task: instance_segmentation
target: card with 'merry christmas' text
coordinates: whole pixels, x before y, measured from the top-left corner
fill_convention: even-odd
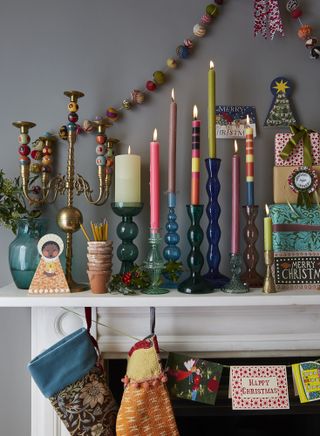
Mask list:
[[[232,399],[232,410],[242,410],[289,409],[289,401],[286,366],[263,366],[233,366],[230,370],[230,387]]]

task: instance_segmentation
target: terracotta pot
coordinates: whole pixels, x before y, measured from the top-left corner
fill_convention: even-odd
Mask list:
[[[89,271],[112,271],[112,263],[110,262],[108,262],[104,264],[95,263],[91,262],[88,262],[87,267]]]
[[[99,294],[106,293],[107,291],[107,285],[110,279],[111,275],[111,271],[87,271],[88,276],[90,284],[91,291],[94,293]]]
[[[110,255],[87,254],[88,261],[94,263],[100,263],[98,264],[104,263],[111,262],[112,258],[112,256]]]

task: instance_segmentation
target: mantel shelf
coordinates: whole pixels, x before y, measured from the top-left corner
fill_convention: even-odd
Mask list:
[[[218,291],[211,294],[197,295],[189,295],[181,293],[176,290],[171,290],[168,294],[160,295],[147,295],[143,294],[133,295],[105,294],[94,294],[90,291],[78,293],[46,295],[29,295],[27,290],[18,289],[13,283],[0,288],[0,307],[83,307],[87,306],[96,307],[159,307],[226,307],[271,306],[320,306],[320,291],[314,290],[289,290],[271,294],[264,294],[261,289],[255,289],[245,294],[228,294]]]

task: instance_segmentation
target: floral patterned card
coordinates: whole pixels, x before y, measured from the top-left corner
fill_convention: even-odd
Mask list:
[[[289,400],[287,379],[286,366],[233,366],[230,370],[230,385],[232,400],[232,410],[240,410],[289,409]]]
[[[223,366],[217,363],[184,355],[173,353],[169,353],[167,364],[168,388],[170,393],[173,397],[180,398],[214,405],[219,387]]]

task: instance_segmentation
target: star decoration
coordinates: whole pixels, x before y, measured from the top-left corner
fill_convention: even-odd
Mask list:
[[[283,92],[284,94],[288,88],[289,90],[289,86],[287,86],[288,82],[287,81],[283,81],[283,79],[282,78],[280,82],[276,81],[276,85],[272,87],[275,89],[276,89],[277,93]]]

